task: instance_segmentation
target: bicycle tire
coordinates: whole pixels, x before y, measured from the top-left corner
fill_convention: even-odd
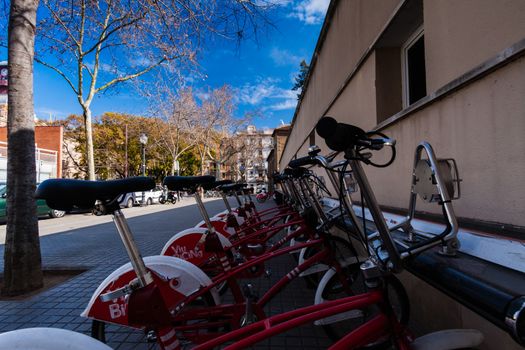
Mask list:
[[[388,303],[391,307],[399,322],[404,325],[408,323],[410,311],[409,300],[406,292],[400,281],[395,276],[391,275],[384,279],[386,284],[385,291],[385,297]],[[363,315],[354,319],[330,324],[324,324],[323,329],[328,336],[332,341],[336,341],[371,318],[379,311],[377,306],[370,306],[364,310],[360,310]],[[344,292],[341,287],[335,288],[340,282],[338,275],[334,275],[326,285],[326,287],[322,292],[324,300],[332,300],[352,295],[356,295],[367,291],[362,275],[358,267],[350,277],[352,293]],[[390,338],[383,338],[362,348],[362,349],[373,350],[385,349],[391,347]]]
[[[106,333],[106,322],[98,320],[93,320],[91,327],[91,337],[100,341],[107,344]],[[212,295],[209,292],[202,296],[205,306],[215,306],[217,305]],[[125,326],[120,327],[126,328],[132,331],[135,329],[129,328]],[[147,341],[145,338],[144,340],[145,344]],[[215,329],[211,330],[215,332]],[[190,302],[190,306],[192,305]]]
[[[335,247],[333,247],[337,261],[341,262],[344,257],[351,256],[353,255],[354,250],[351,245],[348,241],[340,237],[334,236],[330,236],[330,241],[334,243],[335,241]],[[324,271],[314,274],[310,274],[303,277],[306,283],[308,288],[316,288],[318,285],[320,280],[326,271]],[[320,251],[320,247],[307,247],[303,256],[305,260],[313,256]]]

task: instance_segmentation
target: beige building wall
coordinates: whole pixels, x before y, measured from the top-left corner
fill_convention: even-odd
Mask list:
[[[434,91],[493,56],[525,37],[525,1],[507,0],[439,0],[424,0],[424,26],[426,39],[425,44],[427,67],[427,91]]]
[[[334,98],[339,88],[343,85],[346,78],[352,71],[368,48],[371,42],[378,36],[387,20],[401,1],[397,0],[344,0],[339,2],[330,26],[330,34],[323,43],[305,93],[297,112],[296,118],[288,143],[292,143],[285,150],[282,157],[281,164],[287,164],[295,154],[296,150],[306,141],[316,122],[326,111]]]
[[[525,64],[522,57],[445,97],[425,105],[418,111],[406,114],[405,118],[389,125],[383,131],[398,141],[396,162],[388,169],[366,168],[382,205],[404,208],[408,205],[410,177],[414,151],[417,144],[424,140],[431,142],[439,157],[456,157],[462,179],[463,198],[454,203],[458,216],[468,218],[521,226],[525,226],[523,198],[525,194],[520,175],[525,169],[525,147],[523,135],[525,131],[525,78]],[[340,1],[329,27],[329,34],[323,44],[302,101],[297,112],[294,125],[280,163],[281,170],[294,156],[305,156],[309,141],[309,136],[321,115],[330,115],[340,121],[354,124],[366,130],[373,129],[377,125],[376,55],[374,50],[361,59],[360,65],[356,67],[359,58],[373,42],[397,9],[397,2],[380,2],[369,8],[367,1]],[[480,63],[493,58],[508,46],[525,38],[525,1],[509,1],[505,9],[495,1],[478,1],[474,7],[471,1],[445,1],[425,1],[423,6],[427,72],[427,95],[432,94]],[[355,73],[345,88],[338,92],[343,80],[355,69]],[[315,140],[324,152],[329,152],[319,138]],[[482,45],[486,31],[491,33],[487,38],[487,45]],[[487,19],[490,13],[498,14],[498,19]],[[464,19],[466,30],[462,33],[460,19]],[[360,27],[363,32],[361,39],[355,39]],[[434,207],[418,207],[423,210],[434,211]],[[447,28],[449,22],[455,23]]]
[[[431,142],[439,158],[456,158],[462,180],[462,198],[454,203],[457,216],[464,218],[525,227],[525,186],[523,182],[525,167],[525,2],[520,0],[497,1],[485,0],[423,0],[423,9],[427,87],[427,97],[405,110],[394,110],[401,91],[394,91],[386,109],[383,105],[389,88],[395,88],[397,82],[384,76],[390,71],[381,65],[390,57],[395,57],[396,48],[375,47],[402,1],[374,1],[340,0],[327,28],[328,33],[314,58],[315,62],[303,98],[296,111],[293,127],[280,163],[281,170],[296,156],[305,156],[309,143],[309,136],[321,116],[330,115],[339,121],[354,124],[366,130],[378,129],[397,140],[397,159],[388,169],[365,168],[380,204],[405,209],[408,205],[412,165],[415,148],[423,140]],[[421,321],[421,332],[452,327],[469,327],[481,329],[487,338],[481,349],[517,349],[521,348],[506,333],[416,277],[405,272],[402,279],[410,295],[415,298],[413,318]],[[317,135],[316,142],[325,155],[330,151]],[[425,206],[419,201],[417,210],[436,211],[436,206]],[[514,52],[518,52],[511,61],[504,58]],[[381,116],[389,110],[393,110],[392,115]],[[393,68],[392,76],[399,75]]]

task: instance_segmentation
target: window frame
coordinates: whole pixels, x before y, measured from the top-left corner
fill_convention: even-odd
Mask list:
[[[410,106],[409,95],[409,75],[407,51],[424,35],[424,25],[420,25],[410,36],[401,47],[401,63],[402,85],[402,108],[404,109]]]

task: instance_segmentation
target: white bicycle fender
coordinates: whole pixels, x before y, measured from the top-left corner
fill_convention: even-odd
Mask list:
[[[39,328],[31,328],[21,329],[0,334],[0,349],[17,350],[57,350],[61,349],[76,350],[112,350],[109,346],[86,335],[68,330],[52,328],[37,327]]]
[[[224,217],[219,217],[215,216],[210,218],[210,220],[212,224],[215,228],[217,233],[219,233],[224,232],[221,230],[226,230],[226,231],[230,236],[235,234],[236,232],[234,228],[228,227],[227,228],[226,222]],[[197,225],[193,226],[196,228],[207,228],[207,226],[204,221],[200,221]]]
[[[207,230],[206,228],[197,227],[193,227],[182,231],[176,234],[166,243],[161,252],[161,255],[164,255],[166,251],[173,243],[175,241],[187,235],[196,233],[204,235],[206,234]],[[223,235],[218,232],[217,233],[217,234],[221,243],[223,247],[229,247],[232,245],[230,241]]]
[[[468,348],[475,348],[483,342],[484,336],[481,332],[475,329],[451,329],[434,332],[415,339],[410,345],[411,350],[446,350]]]
[[[225,222],[226,220],[226,215],[228,215],[228,211],[227,210],[218,214],[209,219],[213,220],[217,220]],[[238,224],[241,225],[244,223],[244,218],[238,215],[236,212],[232,211],[232,212],[236,219]],[[204,221],[201,221],[200,223],[195,226],[198,227],[202,225],[204,225]],[[234,233],[235,233],[234,229],[233,232]]]
[[[350,318],[357,318],[363,316],[363,312],[360,310],[351,310],[344,312],[321,319],[314,322],[315,325],[325,325],[338,322]],[[318,286],[316,290],[315,299],[315,304],[321,304],[325,302],[322,296],[323,291],[327,284],[330,280],[336,273],[335,268],[330,268],[324,275],[321,279]]]
[[[183,295],[188,296],[198,291],[201,287],[210,285],[212,281],[201,269],[187,261],[175,257],[158,255],[143,258],[147,268],[168,279],[177,279],[181,282],[175,287],[175,291]],[[89,313],[94,304],[98,302],[101,293],[111,284],[118,280],[121,275],[133,270],[131,263],[127,263],[111,273],[99,286],[92,296],[86,308],[80,316],[89,317]],[[215,289],[211,289],[211,293],[217,305],[220,303],[219,293]]]
[[[323,276],[320,281],[316,290],[314,302],[315,305],[319,304],[324,303],[325,300],[322,297],[322,292],[331,278],[336,274],[336,272],[334,268],[330,268]]]
[[[220,212],[214,216],[218,217],[217,216],[221,217],[228,214],[229,212],[226,208],[224,211]]]
[[[297,244],[299,244],[299,242],[294,238],[292,238],[289,243],[289,246],[292,247]],[[286,229],[286,236],[288,236],[293,233],[290,226],[289,225]],[[297,253],[297,249],[293,251],[289,252],[289,254],[292,254]],[[302,253],[302,250],[304,250],[307,248],[302,248],[300,256],[304,255],[304,253]],[[297,227],[296,230],[299,230],[300,228],[301,227]],[[303,257],[301,262],[304,262],[304,258]]]
[[[326,271],[330,268],[327,264],[318,263],[311,266],[307,269],[299,274],[299,277],[303,277],[311,274]],[[305,260],[304,255],[306,251],[307,248],[302,248],[299,254],[298,262],[298,266],[302,264]],[[289,253],[293,253],[297,252],[296,250]]]

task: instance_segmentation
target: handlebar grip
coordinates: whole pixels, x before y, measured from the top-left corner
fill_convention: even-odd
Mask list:
[[[305,157],[298,158],[293,160],[289,162],[289,166],[292,168],[295,168],[308,165],[313,165],[318,164],[317,158],[309,156],[305,156]]]
[[[335,151],[343,151],[357,144],[359,140],[366,139],[366,133],[361,129],[355,126],[338,122],[334,119],[330,117],[322,117],[316,125],[316,131],[325,141],[328,147]]]

